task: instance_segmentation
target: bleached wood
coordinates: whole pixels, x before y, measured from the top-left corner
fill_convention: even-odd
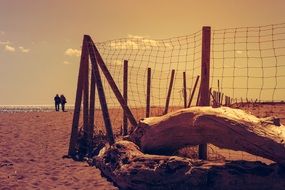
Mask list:
[[[210,143],[221,148],[243,151],[272,160],[279,163],[285,163],[285,127],[277,121],[280,121],[275,118],[258,118],[242,110],[225,107],[216,108],[208,107],[194,107],[180,110],[158,117],[145,118],[139,122],[138,126],[130,136],[130,139],[138,145],[139,145],[143,152],[147,153],[164,154],[170,153],[178,149],[187,145],[196,145]]]
[[[106,176],[114,182],[120,189],[149,190],[156,190],[160,189],[167,190],[173,189],[178,190],[198,189],[209,190],[232,189],[230,190],[251,189],[257,189],[261,190],[272,189],[280,190],[285,188],[284,171],[280,165],[275,164],[267,165],[260,162],[253,162],[237,161],[217,163],[191,159],[174,156],[164,156],[143,154],[135,144],[129,141],[119,141],[110,147],[102,150],[99,155],[92,160],[89,160],[89,164],[98,167],[102,172]]]

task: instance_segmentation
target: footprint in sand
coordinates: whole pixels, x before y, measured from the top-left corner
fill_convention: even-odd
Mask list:
[[[53,181],[57,181],[58,179],[58,177],[52,176],[50,179]]]

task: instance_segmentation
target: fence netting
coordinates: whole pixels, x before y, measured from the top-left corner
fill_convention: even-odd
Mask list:
[[[150,96],[151,112],[150,116],[155,116],[162,115],[166,101],[170,80],[172,70],[175,70],[174,81],[170,98],[169,111],[184,107],[183,71],[186,75],[186,87],[187,101],[188,103],[197,76],[200,75],[201,67],[202,30],[189,35],[159,40],[155,40],[144,37],[131,35],[127,38],[95,43],[105,63],[121,92],[123,92],[123,66],[124,60],[128,60],[128,104],[137,120],[145,117],[147,80],[147,70],[151,67],[151,91]],[[253,27],[242,27],[222,29],[216,29],[212,28],[211,33],[210,85],[210,89],[220,91],[231,98],[232,103],[244,101],[265,102],[270,102],[283,101],[285,93],[285,23]],[[119,133],[122,125],[122,118],[123,113],[117,100],[103,74],[101,73],[108,106],[113,127],[117,134]],[[95,118],[95,125],[98,127],[103,126],[101,113],[97,111]],[[199,88],[199,84],[191,104],[196,106]],[[97,98],[96,103],[96,109],[100,109],[100,104]]]
[[[217,88],[217,81],[220,80],[222,91],[237,101],[245,100],[262,101],[280,101],[284,99],[285,86],[283,82],[282,82],[285,78],[285,24],[278,24],[274,25],[271,25],[255,27],[244,27],[219,30],[213,30],[212,33],[211,69],[211,83],[213,88]]]

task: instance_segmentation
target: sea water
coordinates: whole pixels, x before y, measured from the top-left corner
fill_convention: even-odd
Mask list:
[[[55,111],[55,106],[53,105],[0,105],[0,112],[48,112]],[[74,106],[72,105],[65,105],[65,110],[73,110],[74,108]]]

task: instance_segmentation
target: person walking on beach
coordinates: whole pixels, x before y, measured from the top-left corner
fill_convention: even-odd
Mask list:
[[[60,97],[60,101],[63,113],[64,111],[65,113],[65,104],[67,103],[66,99],[64,95],[61,95]]]
[[[59,109],[60,102],[61,104],[61,99],[57,93],[55,97],[54,96],[55,107],[55,111],[59,111],[60,107]]]

